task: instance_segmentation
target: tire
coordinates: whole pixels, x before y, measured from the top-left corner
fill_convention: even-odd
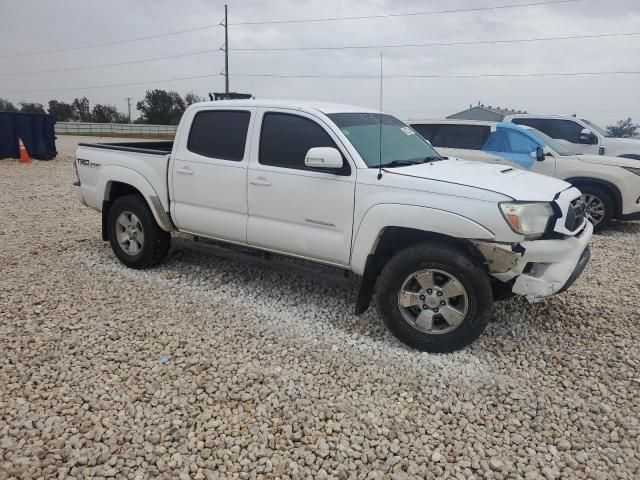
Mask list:
[[[138,195],[126,195],[117,199],[110,207],[107,218],[108,237],[113,251],[120,261],[128,267],[136,269],[144,269],[157,265],[167,256],[170,246],[171,235],[160,228],[143,198]],[[128,221],[130,228],[125,227]]]
[[[608,227],[615,216],[615,203],[611,194],[605,189],[596,185],[582,185],[578,187],[582,193],[582,198],[585,203],[587,217],[593,225],[595,232],[599,232]]]
[[[388,329],[402,342],[421,351],[434,352],[451,352],[467,346],[480,336],[489,322],[493,301],[491,284],[488,275],[480,264],[463,251],[440,243],[423,243],[405,248],[390,259],[380,275],[377,296],[378,309]],[[453,327],[445,320],[444,311],[451,318],[451,308],[457,311]],[[446,288],[443,280],[457,281]],[[464,294],[450,298],[450,294],[458,293],[461,287]],[[401,306],[401,301],[406,305],[418,302],[424,305]],[[417,282],[417,272],[422,272],[420,276],[421,282]],[[429,289],[425,286],[431,283],[434,287]],[[448,305],[437,304],[443,301]],[[415,316],[414,323],[409,322]]]

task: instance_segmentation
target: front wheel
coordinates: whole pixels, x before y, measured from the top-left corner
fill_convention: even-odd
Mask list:
[[[425,243],[409,247],[401,251],[389,260],[380,276],[377,302],[381,315],[390,331],[403,342],[419,350],[431,352],[449,352],[457,350],[471,343],[481,335],[489,321],[493,301],[490,281],[487,274],[479,264],[463,251],[439,243]]]
[[[142,269],[154,266],[161,262],[168,255],[171,235],[160,228],[143,198],[137,195],[127,195],[117,199],[110,208],[108,214],[108,236],[112,249],[121,262],[131,268]]]

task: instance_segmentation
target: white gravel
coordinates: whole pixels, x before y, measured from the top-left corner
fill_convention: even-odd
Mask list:
[[[143,272],[123,268],[100,238],[100,214],[80,205],[72,194],[73,168],[69,159],[77,141],[93,141],[86,137],[59,137],[58,160],[21,165],[11,159],[0,162],[0,479],[11,478],[296,478],[421,479],[425,478],[640,479],[640,328],[639,223],[619,224],[606,234],[594,238],[592,263],[569,292],[533,307],[518,299],[499,304],[485,335],[471,347],[451,355],[424,354],[405,347],[386,332],[373,309],[360,318],[351,314],[356,290],[175,248],[163,266]]]

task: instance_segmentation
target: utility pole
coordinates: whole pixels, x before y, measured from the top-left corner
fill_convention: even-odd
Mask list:
[[[131,124],[131,102],[132,98],[131,97],[127,97],[126,100],[127,100],[128,108],[128,123]]]
[[[225,5],[225,17],[224,21],[225,35],[225,45],[224,49],[225,55],[225,93],[228,94],[229,92],[229,70],[228,55],[229,51],[228,38],[228,8],[226,3]]]

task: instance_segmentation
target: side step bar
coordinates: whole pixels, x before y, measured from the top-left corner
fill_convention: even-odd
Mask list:
[[[317,264],[312,262],[260,250],[237,246],[198,237],[192,239],[176,236],[172,236],[172,248],[195,251],[207,255],[245,263],[283,273],[295,274],[325,283],[336,284],[347,287],[357,287],[360,279],[350,271],[334,267]]]

